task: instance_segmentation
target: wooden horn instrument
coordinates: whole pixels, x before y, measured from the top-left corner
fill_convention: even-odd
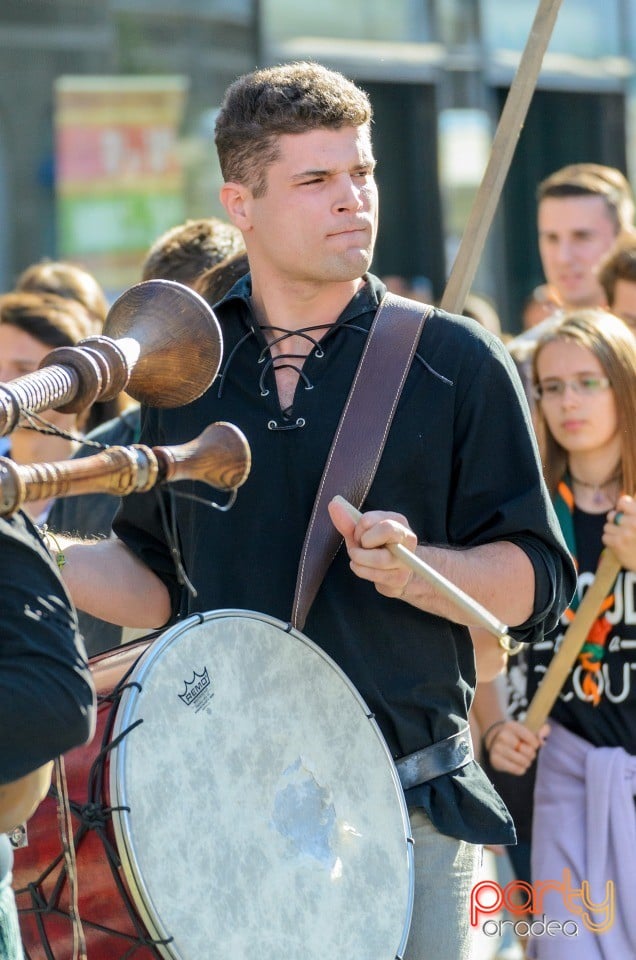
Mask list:
[[[175,407],[194,401],[206,391],[217,374],[222,354],[222,334],[213,311],[202,297],[187,286],[169,280],[150,280],[135,285],[123,293],[109,310],[102,335],[87,338],[74,347],[59,347],[47,354],[39,369],[0,386],[0,436],[11,432],[18,425],[22,411],[33,413],[54,408],[66,412],[79,412],[98,400],[109,400],[125,389],[133,398],[150,406]]]
[[[149,447],[142,445],[114,446],[92,456],[49,463],[19,464],[0,456],[0,516],[11,515],[25,503],[36,500],[92,493],[104,493],[120,496],[148,491],[157,484],[182,480],[199,480],[223,491],[232,491],[242,485],[248,477],[251,464],[250,448],[244,435],[236,426],[226,422],[217,422],[210,425],[195,439],[182,445]]]

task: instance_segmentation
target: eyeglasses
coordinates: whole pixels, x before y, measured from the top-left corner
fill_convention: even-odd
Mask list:
[[[563,396],[568,385],[578,395],[585,397],[590,397],[610,387],[610,380],[606,377],[582,375],[572,379],[566,380],[555,378],[545,379],[534,386],[533,391],[534,399],[552,399]]]

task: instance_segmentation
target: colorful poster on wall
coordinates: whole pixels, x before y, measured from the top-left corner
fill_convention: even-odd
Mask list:
[[[95,275],[111,298],[140,280],[140,265],[150,245],[162,231],[184,220],[183,181],[178,151],[178,138],[187,92],[187,79],[183,77],[64,76],[55,83],[55,160],[57,237],[57,256],[80,263]]]

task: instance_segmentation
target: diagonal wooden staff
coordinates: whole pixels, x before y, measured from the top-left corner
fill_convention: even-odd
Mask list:
[[[537,733],[547,719],[554,704],[599,612],[604,601],[610,591],[619,572],[620,565],[613,552],[606,547],[602,553],[594,579],[586,591],[577,610],[576,614],[566,631],[559,649],[552,659],[544,676],[528,708],[524,724],[532,732]]]
[[[445,310],[456,313],[462,310],[473,280],[513,156],[529,107],[562,0],[540,0],[528,39],[507,97],[493,141],[488,163],[474,201],[440,305]]]

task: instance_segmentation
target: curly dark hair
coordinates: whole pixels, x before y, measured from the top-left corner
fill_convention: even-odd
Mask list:
[[[265,194],[267,169],[279,156],[278,139],[280,135],[300,133],[319,128],[337,129],[347,126],[356,127],[371,123],[372,110],[368,95],[343,75],[314,62],[296,62],[258,70],[239,78],[228,88],[216,122],[215,139],[224,180],[247,184],[256,198]]]
[[[201,275],[195,284],[194,289],[212,306],[222,299],[237,281],[249,272],[249,264],[246,252],[240,252],[225,259]]]
[[[142,280],[159,279],[172,280],[191,286],[201,274],[226,258],[245,249],[242,234],[238,228],[216,217],[209,217],[200,219],[190,220],[171,228],[156,239],[147,254],[142,266]]]

